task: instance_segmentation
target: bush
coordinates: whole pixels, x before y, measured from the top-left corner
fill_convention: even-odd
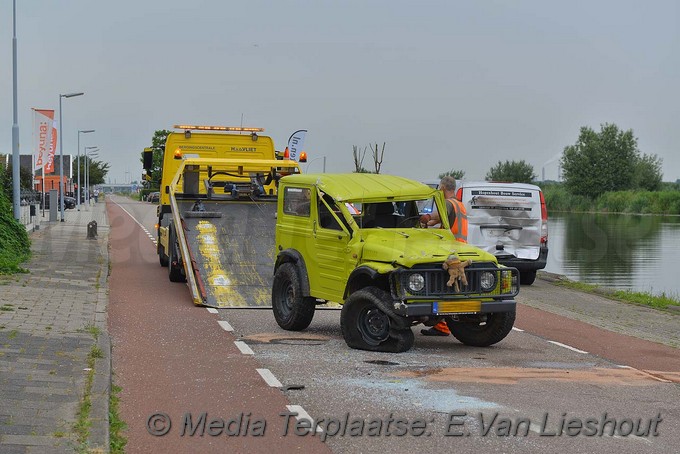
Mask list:
[[[542,189],[544,194],[546,205],[548,212],[553,211],[564,211],[585,212],[593,210],[592,202],[587,197],[571,194],[563,185],[555,184],[544,185]]]
[[[12,205],[4,192],[0,188],[0,274],[11,274],[24,271],[19,265],[30,257],[30,242],[25,227],[14,218]]]
[[[680,215],[680,191],[675,190],[653,191],[655,192],[630,190],[624,191],[612,191],[604,193],[592,202],[586,197],[571,194],[565,186],[561,184],[550,183],[541,185],[544,195],[548,211],[582,212],[595,211],[606,213],[655,214],[662,215]]]
[[[614,213],[622,213],[627,211],[629,203],[631,199],[631,191],[619,191],[617,192],[609,192],[604,194],[597,199],[596,204],[597,210],[600,211]]]

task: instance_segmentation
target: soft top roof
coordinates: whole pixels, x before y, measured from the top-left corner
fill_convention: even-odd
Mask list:
[[[358,173],[350,173],[338,174],[323,173],[319,174],[301,174],[284,177],[285,182],[289,184],[294,183],[315,185],[325,193],[339,201],[359,201],[382,200],[388,199],[392,200],[423,199],[431,197],[437,190],[419,182],[402,177],[389,175]]]

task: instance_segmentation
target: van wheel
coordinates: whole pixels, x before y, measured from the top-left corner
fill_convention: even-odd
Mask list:
[[[462,343],[466,345],[478,347],[484,347],[492,345],[501,341],[510,333],[514,324],[516,312],[493,313],[486,314],[474,320],[467,319],[463,321],[454,321],[451,317],[447,317],[447,324],[453,336]]]
[[[535,280],[537,274],[536,270],[530,270],[532,271],[528,271],[520,272],[520,284],[523,285],[529,286],[533,284]]]
[[[177,242],[174,227],[171,223],[169,227],[169,234],[168,243],[169,247],[168,256],[168,266],[169,280],[172,282],[186,282],[186,278],[183,272],[182,267],[179,262],[179,256],[177,253]]]
[[[350,348],[372,351],[397,353],[407,351],[413,346],[414,336],[409,324],[390,311],[388,303],[392,300],[387,292],[374,287],[369,287],[355,292],[345,301],[341,313],[341,328],[345,341]]]
[[[315,306],[313,298],[303,298],[300,280],[296,267],[293,263],[283,263],[276,271],[272,287],[272,304],[274,316],[279,326],[285,330],[294,331],[299,331],[308,327],[312,320],[315,312]]]

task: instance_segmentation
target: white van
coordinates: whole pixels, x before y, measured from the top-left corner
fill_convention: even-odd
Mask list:
[[[501,264],[517,268],[520,272],[520,284],[529,286],[534,282],[537,270],[545,268],[547,260],[548,243],[547,211],[542,191],[538,186],[531,184],[457,180],[456,198],[464,203],[468,218],[468,243],[494,254]]]

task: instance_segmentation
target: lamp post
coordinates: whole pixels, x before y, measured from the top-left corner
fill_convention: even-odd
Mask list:
[[[62,98],[69,98],[83,95],[83,92],[76,92],[78,93],[59,94],[59,132],[60,146],[59,144],[60,152],[60,180],[59,184],[60,196],[61,222],[64,222],[64,200],[65,184],[62,189],[63,181],[63,139],[62,110]]]
[[[96,146],[92,146],[90,147],[84,147],[85,163],[85,200],[87,209],[89,210],[89,205],[90,195],[89,184],[90,164],[91,158],[96,156],[96,152],[100,149]]]
[[[91,133],[96,131],[94,130],[78,130],[78,146],[77,157],[78,161],[77,170],[77,192],[76,196],[77,202],[77,210],[80,211],[80,197],[81,191],[80,168],[80,133]]]
[[[323,169],[322,173],[325,173],[326,171],[326,156],[320,156],[322,157],[317,157],[308,162],[305,168],[305,172],[307,172],[309,168],[310,165],[315,161],[321,159],[323,159]]]
[[[17,50],[16,27],[16,0],[13,0],[13,38],[12,42],[13,56],[13,114],[12,137],[12,160],[13,192],[13,210],[15,219],[20,220],[20,162],[19,139],[18,113],[17,86]]]

